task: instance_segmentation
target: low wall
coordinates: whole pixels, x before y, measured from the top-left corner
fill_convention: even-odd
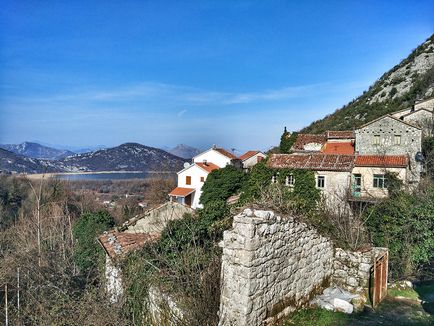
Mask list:
[[[364,251],[356,251],[356,252],[344,250],[340,248],[336,248],[333,264],[333,274],[331,280],[331,286],[337,286],[352,293],[359,293],[363,294],[369,286],[370,271],[377,257],[387,252],[387,248],[374,248]]]
[[[297,222],[294,218],[277,216],[272,212],[246,209],[243,213],[235,216],[232,230],[224,232],[224,238],[221,244],[223,248],[220,314],[219,325],[260,325],[266,320],[271,321],[279,318],[310,300],[313,294],[320,292],[331,276],[334,250],[331,241],[303,223]]]
[[[129,233],[141,233],[162,232],[166,225],[168,221],[179,219],[181,219],[185,213],[192,213],[193,209],[187,206],[174,202],[166,202],[160,206],[150,210],[145,213],[138,218],[135,218],[129,221],[126,224],[123,231]]]

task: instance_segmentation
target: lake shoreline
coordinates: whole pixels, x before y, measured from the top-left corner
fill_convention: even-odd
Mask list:
[[[61,177],[87,175],[97,175],[102,174],[100,175],[109,174],[144,174],[142,173],[151,174],[173,174],[177,172],[165,171],[77,171],[75,172],[62,172],[46,173],[26,174],[25,176],[29,179],[35,180],[39,180],[43,178]]]

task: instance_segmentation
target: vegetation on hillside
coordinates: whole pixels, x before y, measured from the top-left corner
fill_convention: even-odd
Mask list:
[[[418,56],[424,53],[431,53],[431,47],[428,51],[426,43],[424,43],[417,48],[404,60],[386,73],[359,97],[331,114],[319,120],[314,122],[300,131],[304,133],[319,133],[328,130],[346,130],[356,128],[370,121],[389,113],[410,107],[418,100],[433,97],[434,95],[434,61],[430,68],[424,74],[412,76],[412,84],[408,91],[399,94],[399,96],[394,96],[397,91],[395,87],[387,94],[382,90],[391,83],[398,83],[402,81],[398,80],[390,80],[391,74],[399,69],[402,69],[411,63]],[[381,102],[377,101],[371,102],[372,98],[378,94],[386,99]],[[434,35],[433,35],[428,40],[434,43]]]

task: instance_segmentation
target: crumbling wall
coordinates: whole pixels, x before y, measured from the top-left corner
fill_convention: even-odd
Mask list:
[[[365,251],[356,251],[356,252],[340,249],[342,248],[336,248],[333,264],[333,274],[331,280],[331,285],[336,286],[353,293],[364,293],[369,286],[370,272],[376,258],[385,253],[388,249],[384,248],[371,248]]]
[[[289,216],[285,217],[277,216],[273,212],[247,209],[244,212],[234,217],[233,229],[224,233],[224,238],[221,244],[223,248],[220,314],[219,325],[261,325],[265,320],[270,321],[281,317],[310,300],[312,295],[320,291],[331,277],[334,251],[331,241],[306,225]]]
[[[112,260],[109,255],[106,255],[105,273],[106,281],[105,286],[106,284],[106,289],[108,297],[110,303],[116,303],[120,302],[123,294],[122,278],[121,274],[121,270]]]

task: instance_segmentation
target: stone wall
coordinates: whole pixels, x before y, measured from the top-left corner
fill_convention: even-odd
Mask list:
[[[220,314],[219,325],[261,325],[265,320],[272,321],[281,317],[309,301],[313,295],[321,291],[331,277],[334,251],[331,241],[292,217],[285,217],[277,216],[272,212],[246,209],[244,212],[234,217],[233,229],[224,233],[224,238],[221,244],[223,248]]]
[[[364,155],[409,155],[411,168],[408,176],[409,181],[418,182],[420,178],[421,164],[415,161],[415,157],[417,152],[421,151],[422,131],[403,122],[388,116],[382,118],[374,121],[355,131],[356,138],[355,149],[359,154]],[[395,135],[401,135],[401,145],[395,145],[394,140]],[[373,139],[374,135],[380,135],[380,144],[377,145],[373,143]]]
[[[131,233],[143,233],[162,232],[166,225],[168,221],[174,220],[182,218],[184,214],[193,212],[193,209],[187,206],[174,202],[166,202],[158,207],[150,210],[145,213],[138,218],[134,218],[127,222],[124,227],[124,232]]]
[[[114,304],[120,302],[123,295],[123,290],[122,281],[121,270],[111,259],[109,255],[106,255],[105,272],[106,282],[105,284],[108,297],[110,303]]]

